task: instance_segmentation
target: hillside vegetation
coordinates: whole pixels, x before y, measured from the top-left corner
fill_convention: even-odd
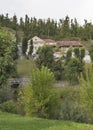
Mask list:
[[[93,62],[93,24],[86,21],[83,26],[79,25],[76,19],[72,20],[67,16],[62,20],[61,18],[58,23],[56,21],[49,19],[46,20],[46,23],[43,19],[30,18],[26,15],[24,21],[21,17],[19,24],[15,14],[12,19],[9,19],[8,14],[6,16],[0,15],[0,60],[0,105],[0,110],[4,111],[0,113],[0,130],[93,130],[93,125],[74,123],[75,122],[81,122],[93,124],[93,65],[89,64],[88,65],[83,62],[83,59],[85,55],[86,49],[90,52],[91,58]],[[35,36],[37,36],[43,39],[44,38],[53,39],[56,41],[62,40],[73,41],[79,41],[85,45],[81,48],[74,48],[70,47],[66,55],[61,58],[57,60],[54,59],[54,51],[60,48],[58,47],[54,49],[50,47],[46,46],[38,50],[38,58],[34,61],[32,60],[33,40],[31,43],[30,52],[28,56],[26,56],[27,44],[28,40]],[[30,77],[30,84],[21,88],[22,87],[14,87],[18,85],[7,84],[8,78],[13,77]],[[65,81],[69,83],[69,86],[62,87],[56,88],[54,86],[55,79],[61,81]],[[22,43],[22,52],[23,60],[18,59],[18,50],[17,45]],[[16,115],[8,114],[13,113],[24,115],[24,117]],[[72,52],[76,55],[72,58]],[[73,85],[77,85],[78,83],[78,87],[73,87]],[[35,66],[39,67],[35,70],[33,69],[37,67]],[[48,118],[46,120],[40,118]],[[29,117],[34,115],[34,118]],[[2,113],[4,112],[10,112],[8,113]],[[49,119],[55,119],[53,120],[47,120]],[[10,35],[11,32],[13,36]]]

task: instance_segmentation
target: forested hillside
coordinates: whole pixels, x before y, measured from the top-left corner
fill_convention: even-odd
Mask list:
[[[60,19],[57,21],[53,19],[47,18],[49,19],[38,19],[34,17],[30,17],[27,15],[25,15],[25,19],[21,17],[19,20],[15,14],[11,19],[8,14],[4,15],[0,15],[0,24],[1,26],[11,28],[16,31],[16,36],[18,41],[22,40],[21,37],[24,33],[24,37],[28,37],[26,38],[28,39],[36,35],[40,37],[41,38],[52,38],[56,40],[92,40],[93,38],[93,23],[89,22],[86,20],[84,20],[84,25],[80,25],[75,17],[75,19],[70,19],[69,16],[67,16],[64,18]]]
[[[80,25],[76,19],[71,19],[67,16],[63,18],[58,21],[48,18],[47,20],[28,17],[28,15],[25,15],[25,19],[21,18],[19,20],[15,14],[11,19],[8,14],[4,15],[0,15],[0,111],[4,111],[24,115],[33,116],[50,119],[67,120],[79,122],[89,123],[93,124],[93,64],[93,43],[92,45],[93,39],[93,24],[84,19],[84,25]],[[66,53],[59,48],[58,42],[55,48],[48,46],[43,46],[37,50],[38,57],[35,59],[32,54],[34,46],[32,37],[37,36],[43,39],[52,39],[56,41],[74,41],[76,45],[78,40],[80,44],[82,43],[86,46],[78,47],[72,47],[71,44]],[[18,77],[29,77],[30,84],[22,84],[22,87],[20,87],[21,82],[16,84],[16,82],[10,83],[8,79]],[[86,53],[86,50],[91,57],[91,62],[84,63],[83,59]],[[58,59],[54,57],[54,52],[59,50],[62,56]],[[29,54],[27,58],[26,52],[28,39],[30,41],[30,45]],[[63,81],[63,84],[61,83],[60,87],[55,87],[55,81]],[[17,54],[20,48],[21,50],[21,55],[23,59],[19,58]]]

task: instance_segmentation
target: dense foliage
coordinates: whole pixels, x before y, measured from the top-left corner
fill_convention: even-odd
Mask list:
[[[50,117],[51,115],[50,110],[52,113],[54,104],[57,105],[53,102],[56,102],[55,98],[56,99],[53,87],[54,80],[54,76],[52,72],[48,69],[46,67],[42,67],[40,70],[38,69],[32,72],[31,77],[31,82],[30,86],[27,87],[27,86],[23,88],[21,92],[20,92],[22,100],[25,106],[25,110],[26,114],[31,115],[36,115],[40,117]]]
[[[16,43],[14,41],[15,38],[14,35],[13,35],[5,30],[1,28],[0,29],[0,102],[4,101],[2,100],[7,100],[9,96],[8,93],[10,90],[9,85],[7,83],[8,78],[15,75],[16,73],[16,68],[14,58],[15,60],[16,47]]]
[[[53,83],[54,77],[52,72],[46,68],[42,66],[41,70],[38,69],[34,71],[31,75],[31,81],[30,86],[27,87],[27,86],[22,89],[21,90],[19,94],[19,99],[18,97],[19,105],[17,106],[21,107],[21,113],[22,111],[28,115],[37,116],[46,118],[59,119],[67,120],[71,120],[79,122],[93,123],[93,86],[92,88],[93,80],[93,73],[91,73],[93,70],[92,68],[86,68],[86,72],[84,75],[83,73],[80,79],[79,78],[80,84],[77,86],[67,86],[59,88],[53,88]]]
[[[19,23],[18,20],[18,19],[16,15],[15,15],[11,18],[10,19],[7,13],[4,17],[3,13],[1,16],[0,14],[0,22],[1,26],[3,26],[11,28],[15,30],[15,31],[22,30],[27,38],[29,39],[29,38],[34,36],[36,35],[42,38],[52,38],[58,40],[62,39],[75,40],[86,40],[93,39],[93,25],[92,23],[87,21],[88,20],[84,20],[84,25],[80,26],[76,18],[74,19],[70,19],[69,16],[64,17],[66,18],[59,19],[59,21],[54,20],[49,18],[45,20],[43,19],[36,19],[35,17],[33,18],[28,17],[28,15],[25,15],[25,19],[24,20],[21,16],[20,21]]]
[[[78,58],[71,58],[69,62],[66,64],[65,69],[65,74],[67,79],[70,83],[77,82],[78,82],[78,77],[79,79],[80,74],[82,71],[82,65]]]
[[[36,63],[39,69],[40,68],[43,66],[45,66],[51,69],[52,69],[54,61],[53,50],[53,48],[49,46],[44,46],[40,48],[39,47],[38,54],[38,58],[36,59]]]
[[[13,35],[8,33],[7,31],[0,29],[0,84],[2,85],[11,74],[13,74],[15,68],[14,63],[14,56],[16,43],[12,40],[14,40],[14,36]]]
[[[26,55],[27,48],[27,44],[28,40],[27,37],[24,37],[22,41],[22,51],[23,55]]]
[[[15,66],[15,62],[17,49],[17,45],[14,41],[15,38],[14,35],[1,28],[0,29],[0,108],[5,111],[16,113],[18,113],[17,108],[20,114],[25,114],[48,118],[59,119],[72,120],[76,121],[81,122],[93,123],[93,86],[92,88],[93,82],[93,67],[90,69],[89,63],[86,70],[85,65],[82,61],[85,54],[85,48],[78,49],[80,48],[71,48],[67,51],[67,55],[59,59],[55,60],[53,54],[54,50],[48,46],[44,46],[38,50],[38,57],[36,61],[38,68],[37,70],[35,64],[33,65],[36,70],[28,67],[28,71],[31,71],[31,82],[29,86],[22,89],[17,98],[17,103],[11,100],[6,101],[12,97],[12,92],[10,87],[8,84],[6,85],[8,78],[15,75],[16,70]],[[88,23],[86,19],[84,25],[80,26],[76,19],[70,19],[67,15],[65,18],[58,21],[54,21],[53,19],[41,20],[43,19],[30,18],[25,14],[25,20],[22,18],[20,18],[20,22],[19,24],[17,18],[15,14],[11,20],[6,13],[6,16],[0,14],[0,25],[4,27],[12,28],[16,33],[17,42],[19,42],[18,37],[18,31],[20,30],[24,33],[22,40],[22,50],[24,55],[27,49],[27,43],[28,39],[36,35],[42,38],[52,38],[56,40],[93,40],[93,27],[92,23]],[[70,85],[77,85],[78,82],[80,86],[74,87],[65,87],[60,89],[55,87],[55,90],[53,86],[54,80],[54,75],[57,80],[65,79],[70,82]],[[92,60],[93,62],[93,44],[89,49]],[[24,73],[21,73],[21,77],[27,70],[27,66],[28,62],[26,60],[26,64],[23,69]],[[31,55],[33,51],[33,43],[31,39],[30,55]],[[71,53],[74,52],[74,55]],[[81,74],[82,72],[82,77]],[[80,78],[81,75],[81,79]]]

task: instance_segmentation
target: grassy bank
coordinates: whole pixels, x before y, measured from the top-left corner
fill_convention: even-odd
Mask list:
[[[63,121],[53,120],[49,120],[37,118],[24,117],[16,115],[6,113],[0,112],[0,130],[93,130],[93,125],[84,124],[76,123],[68,121]]]
[[[31,73],[31,72],[35,66],[35,65],[32,60],[29,60],[25,59],[23,60],[17,60],[17,72],[19,77],[29,77]]]

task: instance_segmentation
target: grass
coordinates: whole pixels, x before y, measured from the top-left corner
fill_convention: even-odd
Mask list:
[[[22,59],[24,60],[17,60],[17,72],[19,77],[29,77],[33,69],[34,67],[35,69],[35,65],[32,60]]]
[[[76,123],[70,121],[66,121],[50,120],[37,118],[25,117],[24,117],[17,115],[6,113],[0,112],[0,130],[93,130],[93,125],[84,124]]]

